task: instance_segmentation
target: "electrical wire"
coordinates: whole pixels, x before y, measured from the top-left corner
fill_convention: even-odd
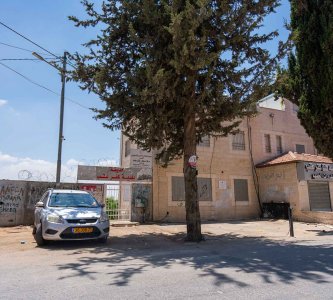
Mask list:
[[[22,34],[18,32],[12,28],[0,21],[0,24],[21,37],[26,40],[38,47],[44,51],[57,58],[62,60],[63,58],[55,54],[41,46],[37,43],[28,38]],[[68,62],[67,63],[75,69],[75,67],[72,63]]]
[[[0,42],[1,45],[5,45],[5,46],[18,49],[24,51],[31,53],[34,51],[32,50],[30,50],[25,48],[19,47],[12,45],[6,43]],[[44,55],[46,54],[44,53],[38,53]]]
[[[7,58],[3,59],[0,59],[0,61],[40,61],[42,60],[35,58],[37,59],[31,58]],[[53,58],[43,58],[48,60],[51,59],[55,59]]]
[[[13,29],[7,25],[0,21],[0,24],[16,34],[33,44],[38,47],[44,51],[57,58],[61,60],[64,58],[60,57],[46,49],[38,44],[34,42],[30,39],[26,37],[22,34]],[[13,69],[2,63],[0,64],[11,70],[24,78],[30,82],[40,87],[58,95],[60,95],[59,94],[41,85],[36,82],[32,81],[32,80]],[[83,105],[78,102],[67,97],[65,97],[65,98],[74,103],[82,107],[90,110],[91,109]],[[18,48],[20,48],[14,46],[3,43],[0,43],[11,47]],[[72,64],[68,62],[67,63],[75,69],[75,66]],[[29,52],[31,51],[23,48],[20,49],[22,50],[29,51]]]
[[[22,34],[21,34],[7,25],[0,21],[0,24],[16,34],[33,44],[38,47],[44,51],[57,58],[61,58],[60,57],[46,49],[38,44],[34,42],[30,39],[26,37]]]
[[[17,74],[22,77],[26,80],[35,85],[40,87],[41,88],[46,90],[58,96],[60,96],[60,94],[38,83],[32,80],[26,76],[24,75],[12,68],[3,63],[0,62],[0,66],[1,65],[6,68]],[[71,102],[81,107],[82,108],[87,109],[90,111],[92,110],[88,107],[70,98],[66,97],[64,98]]]

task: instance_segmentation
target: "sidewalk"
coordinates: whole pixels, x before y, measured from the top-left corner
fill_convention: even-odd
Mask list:
[[[286,242],[330,244],[333,245],[333,226],[330,225],[294,222],[294,227],[295,237],[289,237],[289,225],[287,220],[268,220],[260,221],[257,220],[253,221],[238,221],[219,223],[202,224],[202,232],[207,242],[222,239],[231,239],[247,237],[250,238],[258,238]],[[131,222],[127,224],[120,224],[123,226],[111,226],[109,243],[114,245],[120,241],[126,240],[126,244],[134,246],[138,244],[143,239],[148,240],[154,244],[164,244],[168,242],[183,242],[186,234],[186,224],[172,224],[168,223],[154,224],[143,224],[139,225]],[[22,250],[35,248],[36,245],[31,233],[33,229],[29,226],[19,226],[15,227],[10,227],[0,228],[0,251]]]

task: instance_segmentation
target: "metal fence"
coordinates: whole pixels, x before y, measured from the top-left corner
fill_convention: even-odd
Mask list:
[[[130,221],[130,210],[128,209],[111,209],[106,211],[109,217],[109,220],[114,221]]]
[[[113,185],[107,185],[107,189],[106,198],[105,205],[106,203],[105,209],[111,221],[129,221],[131,220],[131,216],[130,201],[122,201],[124,197],[121,197],[121,193],[123,196],[125,193],[125,188],[127,193],[129,192],[128,189],[129,185],[115,184],[111,184]]]

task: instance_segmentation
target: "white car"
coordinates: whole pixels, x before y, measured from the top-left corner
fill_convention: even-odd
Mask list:
[[[109,220],[108,216],[103,209],[104,205],[102,205],[86,191],[71,190],[49,189],[42,197],[40,201],[36,205],[34,223],[33,234],[38,246],[45,245],[48,241],[65,240],[78,240],[95,239],[102,242],[106,242],[109,235]]]

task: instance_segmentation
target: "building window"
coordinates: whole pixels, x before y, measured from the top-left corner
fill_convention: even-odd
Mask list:
[[[126,158],[129,154],[130,156],[131,148],[131,144],[130,140],[127,140],[125,143],[125,156]]]
[[[264,136],[265,148],[265,152],[267,153],[271,153],[271,141],[270,136],[269,134],[265,134]]]
[[[210,137],[207,135],[206,135],[201,138],[201,142],[198,143],[198,146],[203,147],[210,147]]]
[[[248,180],[244,179],[234,179],[234,187],[235,201],[238,202],[247,202],[249,201],[248,190]]]
[[[296,144],[296,152],[300,154],[305,153],[305,146],[301,144]]]
[[[283,152],[282,145],[282,137],[280,136],[276,136],[276,141],[277,153],[280,154]]]
[[[244,131],[239,131],[239,132],[233,135],[232,138],[232,149],[235,150],[245,150],[245,136]]]
[[[212,201],[212,188],[211,179],[209,178],[197,178],[198,188],[198,200],[201,201]],[[173,176],[172,179],[172,201],[185,201],[185,192],[184,177],[179,177]]]

